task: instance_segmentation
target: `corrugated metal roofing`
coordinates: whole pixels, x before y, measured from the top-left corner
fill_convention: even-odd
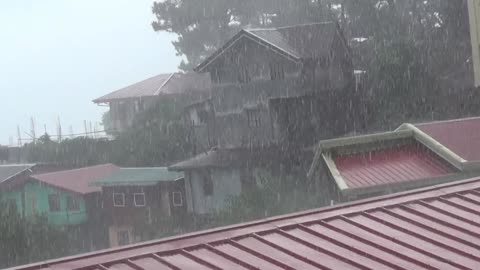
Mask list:
[[[371,151],[367,151],[348,155],[339,155],[334,158],[335,165],[349,188],[358,188],[397,183],[436,177],[447,175],[455,172],[452,166],[442,160],[436,155],[424,147],[417,144],[409,144],[400,146]]]
[[[415,126],[446,147],[467,161],[480,161],[480,118],[466,118],[464,119],[460,119],[419,124],[415,125]]]
[[[16,164],[12,165],[0,165],[0,183],[2,183],[23,172],[30,169],[36,165],[33,164]]]
[[[167,167],[152,167],[150,168],[122,168],[95,181],[94,185],[99,186],[106,186],[129,185],[153,185],[160,182],[174,181],[183,178],[184,174],[179,172],[169,171]]]
[[[33,265],[16,268],[21,269],[199,269],[480,269],[480,178],[468,180],[326,208],[284,216],[156,241]]]
[[[92,183],[98,179],[116,171],[121,168],[111,164],[100,165],[71,170],[57,172],[44,174],[34,175],[30,177],[44,183],[63,189],[81,194],[85,194],[102,191],[100,187],[91,186]]]
[[[193,92],[197,91],[205,91],[209,89],[211,85],[210,77],[209,74],[202,74],[190,73],[186,74],[176,73],[171,73],[167,74],[161,74],[150,78],[113,92],[94,100],[93,103],[106,103],[117,100],[122,100],[136,98],[158,96],[164,94],[176,94]]]

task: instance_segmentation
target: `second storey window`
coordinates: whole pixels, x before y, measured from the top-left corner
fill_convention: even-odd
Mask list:
[[[113,193],[113,203],[114,207],[125,207],[125,194],[123,193]]]
[[[56,212],[60,211],[60,199],[58,194],[51,194],[48,196],[49,208],[51,212]]]
[[[80,205],[78,199],[72,196],[68,196],[67,199],[67,210],[70,211],[79,211],[80,209]]]
[[[271,80],[281,80],[285,78],[285,73],[283,65],[279,64],[275,64],[274,63],[270,64],[270,76]]]
[[[247,110],[247,114],[248,126],[251,127],[259,127],[261,126],[261,122],[260,111],[258,110]]]
[[[136,207],[144,207],[146,204],[145,193],[134,193],[134,203]]]
[[[173,204],[176,208],[177,207],[183,206],[183,202],[182,193],[180,192],[172,192],[172,198]]]

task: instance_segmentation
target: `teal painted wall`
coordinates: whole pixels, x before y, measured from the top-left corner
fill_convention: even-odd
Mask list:
[[[25,214],[26,217],[30,217],[36,214],[47,216],[50,223],[56,225],[75,225],[83,223],[87,221],[87,215],[84,198],[82,196],[46,185],[36,182],[27,182],[24,186],[16,190],[2,193],[1,198],[5,201],[15,201],[19,214]],[[60,211],[50,211],[48,198],[50,194],[58,194],[60,203]],[[78,210],[67,210],[67,199],[70,195],[78,201],[79,205]],[[22,196],[23,192],[25,195],[25,209],[23,209]]]

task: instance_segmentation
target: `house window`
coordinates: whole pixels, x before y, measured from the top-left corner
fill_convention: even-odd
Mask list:
[[[144,207],[146,204],[145,193],[134,193],[134,203],[136,207]]]
[[[125,194],[123,193],[113,193],[113,201],[114,207],[125,207]]]
[[[17,206],[17,202],[16,199],[9,199],[8,202],[8,209],[13,212],[17,212],[18,210]]]
[[[118,232],[117,231],[117,235],[118,245],[123,246],[121,245],[126,245],[130,244],[129,235],[129,231],[127,230],[123,230]]]
[[[31,214],[36,215],[38,212],[36,200],[36,198],[35,194],[28,194],[28,199],[30,207]]]
[[[247,83],[251,82],[251,77],[247,68],[242,68],[240,71],[238,78],[238,81],[241,83]]]
[[[70,211],[79,211],[80,209],[80,204],[77,198],[76,198],[72,196],[67,196],[67,210]]]
[[[247,110],[247,114],[248,126],[251,127],[259,127],[261,126],[261,122],[260,111],[258,110]]]
[[[279,64],[270,64],[270,76],[271,80],[281,80],[285,78],[285,73],[283,65]]]
[[[58,194],[52,194],[48,195],[49,208],[51,212],[56,212],[60,211],[60,199]]]
[[[173,204],[175,207],[179,207],[183,206],[183,200],[182,193],[180,192],[172,192],[172,198]]]
[[[207,196],[212,196],[213,194],[213,183],[210,172],[206,172],[203,177],[203,186],[204,194]]]

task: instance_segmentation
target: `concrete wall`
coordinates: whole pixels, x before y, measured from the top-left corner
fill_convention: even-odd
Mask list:
[[[223,209],[228,204],[228,200],[233,196],[237,196],[241,194],[242,190],[241,173],[240,169],[210,169],[208,170],[194,170],[186,173],[186,190],[188,207],[188,211],[195,214],[208,214]],[[206,195],[204,191],[204,178],[210,176],[213,184],[213,190],[212,195]]]

